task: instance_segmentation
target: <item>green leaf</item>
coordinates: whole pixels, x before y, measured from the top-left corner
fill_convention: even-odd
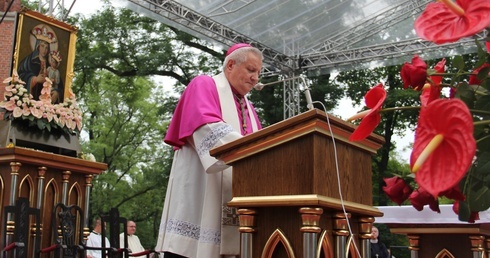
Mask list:
[[[484,95],[477,100],[475,104],[475,109],[484,110],[490,110],[490,95]]]
[[[475,95],[474,91],[471,87],[467,86],[469,85],[465,82],[459,85],[457,89],[456,97],[460,99],[466,103],[466,104],[470,109],[473,108],[475,99]]]
[[[470,171],[470,183],[465,192],[466,200],[472,211],[482,211],[487,210],[490,206],[490,183],[489,179],[490,169],[490,152],[484,152],[479,154],[476,161],[472,171]]]
[[[490,67],[486,67],[482,69],[478,72],[477,78],[481,81],[486,79],[487,78],[490,71]]]
[[[458,219],[461,221],[468,221],[470,217],[471,212],[469,206],[467,202],[463,201],[459,201],[459,210]]]
[[[458,55],[459,56],[455,56],[452,62],[452,65],[461,71],[462,70],[464,70],[465,64],[464,60],[462,56]]]

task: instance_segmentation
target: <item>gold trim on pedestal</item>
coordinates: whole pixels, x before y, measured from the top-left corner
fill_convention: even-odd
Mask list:
[[[255,210],[251,209],[239,209],[238,208],[237,213],[239,216],[239,226],[240,224],[239,231],[242,233],[254,233],[255,231],[256,214],[257,214]]]
[[[321,252],[323,249],[324,257],[325,258],[334,258],[333,247],[333,240],[332,240],[330,235],[329,235],[327,230],[324,230],[320,236],[318,245],[316,257],[321,257]]]
[[[373,217],[362,217],[360,218],[359,219],[359,237],[362,239],[369,239],[373,236],[371,234],[372,232],[372,227],[375,220]]]
[[[370,240],[372,236],[372,227],[375,220],[374,217],[360,217],[358,221],[359,225],[359,237],[361,244],[361,256],[364,257],[368,257],[370,253]]]
[[[18,175],[18,172],[20,168],[23,165],[19,162],[10,162],[11,170],[11,175]]]
[[[485,237],[481,235],[471,235],[473,236],[469,236],[469,238],[471,242],[471,250],[475,252],[483,252],[484,250],[484,245]]]
[[[319,223],[321,216],[322,213],[323,215],[323,209],[321,208],[304,207],[299,209],[300,214],[301,212],[302,224],[303,224],[300,230],[301,232],[306,233],[317,233],[321,232],[321,228],[319,227]]]
[[[339,212],[340,213],[335,213],[333,217],[334,221],[334,231],[333,233],[338,236],[347,236],[349,235],[348,220],[349,219],[351,218],[351,214],[348,213],[346,214]]]
[[[455,257],[451,252],[444,248],[445,249],[443,249],[434,257],[437,258],[455,258]]]
[[[419,248],[419,244],[420,236],[416,235],[408,235],[409,243],[409,250],[417,251],[421,248]]]
[[[358,246],[356,245],[354,235],[352,235],[348,237],[346,248],[346,257],[357,258],[362,257],[359,250]]]
[[[344,201],[342,206],[341,200],[334,198],[316,194],[307,194],[303,195],[286,195],[264,196],[233,197],[233,198],[228,204],[228,206],[235,207],[244,208],[248,207],[252,208],[261,207],[271,207],[275,206],[280,207],[305,206],[318,206],[323,208],[327,208],[335,210],[343,210],[344,207],[348,213],[361,214],[365,216],[381,217],[384,214],[374,207],[353,202]]]
[[[279,242],[281,242],[283,245],[286,251],[287,255],[288,258],[295,258],[294,250],[293,249],[289,241],[285,236],[283,232],[279,229],[276,229],[271,235],[267,241],[264,247],[261,257],[264,258],[272,258],[272,256]]]

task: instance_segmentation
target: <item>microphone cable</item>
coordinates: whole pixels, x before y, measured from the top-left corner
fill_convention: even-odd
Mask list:
[[[346,211],[343,197],[342,193],[342,189],[340,179],[340,174],[339,170],[338,157],[336,143],[334,135],[332,129],[328,114],[327,113],[325,105],[322,102],[318,101],[312,101],[311,105],[316,104],[318,104],[317,103],[321,105],[326,115],[326,119],[333,145],[334,152],[334,156],[336,171],[338,190],[343,213],[347,223],[350,239],[354,235],[351,226],[350,220],[347,212]],[[356,243],[356,241],[350,241],[352,242],[358,256],[359,257],[361,257],[361,255],[358,247]],[[346,255],[347,253],[348,249],[347,251],[346,249]],[[348,240],[347,243],[349,242]],[[348,246],[347,244],[346,247]]]

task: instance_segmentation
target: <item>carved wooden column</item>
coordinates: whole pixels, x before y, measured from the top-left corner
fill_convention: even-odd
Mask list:
[[[69,180],[71,173],[70,171],[63,171],[62,174],[62,198],[61,202],[65,205],[67,205],[68,195],[68,186]]]
[[[9,197],[9,206],[14,206],[15,204],[16,197],[18,194],[18,184],[19,170],[22,165],[20,162],[10,162],[11,172],[10,196]],[[11,243],[13,240],[13,236],[15,227],[15,223],[13,220],[13,214],[9,213],[7,215],[7,223],[6,236],[7,240],[6,243]]]
[[[348,223],[347,219],[350,219],[351,215],[348,212],[346,218],[346,214],[339,212],[334,215],[334,220],[333,233],[335,237],[336,253],[335,257],[340,258],[346,257],[346,242],[348,235],[349,237],[349,232],[347,223]]]
[[[240,225],[239,230],[241,238],[241,258],[253,258],[253,234],[257,231],[255,230],[256,224],[255,226],[257,212],[253,209],[238,209],[237,212],[239,216],[239,223]]]
[[[485,240],[486,252],[486,257],[490,257],[490,238],[486,238]]]
[[[300,230],[303,235],[303,258],[315,258],[318,245],[318,235],[321,231],[319,224],[320,218],[323,213],[323,208],[318,208],[305,207],[298,209],[301,214],[302,222],[302,226]]]
[[[18,182],[19,170],[22,165],[20,162],[12,162],[10,163],[11,169],[11,188],[10,192],[11,192],[10,196],[9,205],[11,206],[15,205],[16,196],[18,195]]]
[[[371,257],[370,250],[370,242],[372,230],[372,226],[374,221],[374,217],[363,217],[359,218],[359,237],[361,240],[361,257],[365,258],[369,258]]]
[[[409,243],[409,249],[411,253],[411,258],[418,258],[418,253],[420,248],[419,245],[420,236],[416,235],[408,235]]]
[[[37,195],[37,199],[36,208],[40,210],[41,209],[44,197],[44,192],[45,176],[47,169],[47,168],[43,166],[44,167],[38,167],[38,180]],[[40,225],[39,226],[41,234],[42,234],[43,230],[43,225],[42,221],[39,221]],[[33,231],[31,232],[35,232],[35,226],[34,224],[31,230]]]
[[[85,196],[84,215],[84,224],[83,222],[84,230],[84,237],[85,241],[87,239],[89,234],[90,234],[89,223],[89,210],[90,196],[91,188],[92,184],[91,184],[93,177],[92,175],[86,175],[85,178]]]
[[[36,208],[41,209],[43,201],[44,191],[43,192],[44,187],[45,173],[46,175],[47,168],[45,167],[38,167],[38,178],[37,199]]]
[[[469,238],[471,242],[471,249],[473,257],[474,258],[481,258],[484,252],[484,245],[485,237],[482,235],[470,235]]]

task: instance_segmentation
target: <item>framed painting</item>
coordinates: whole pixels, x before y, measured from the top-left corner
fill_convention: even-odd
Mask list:
[[[48,16],[34,11],[25,9],[19,13],[17,27],[15,43],[15,51],[13,59],[13,69],[16,70],[21,80],[25,82],[25,86],[34,99],[38,100],[46,77],[52,81],[51,98],[52,104],[62,103],[69,95],[74,74],[73,70],[75,54],[77,28]]]

